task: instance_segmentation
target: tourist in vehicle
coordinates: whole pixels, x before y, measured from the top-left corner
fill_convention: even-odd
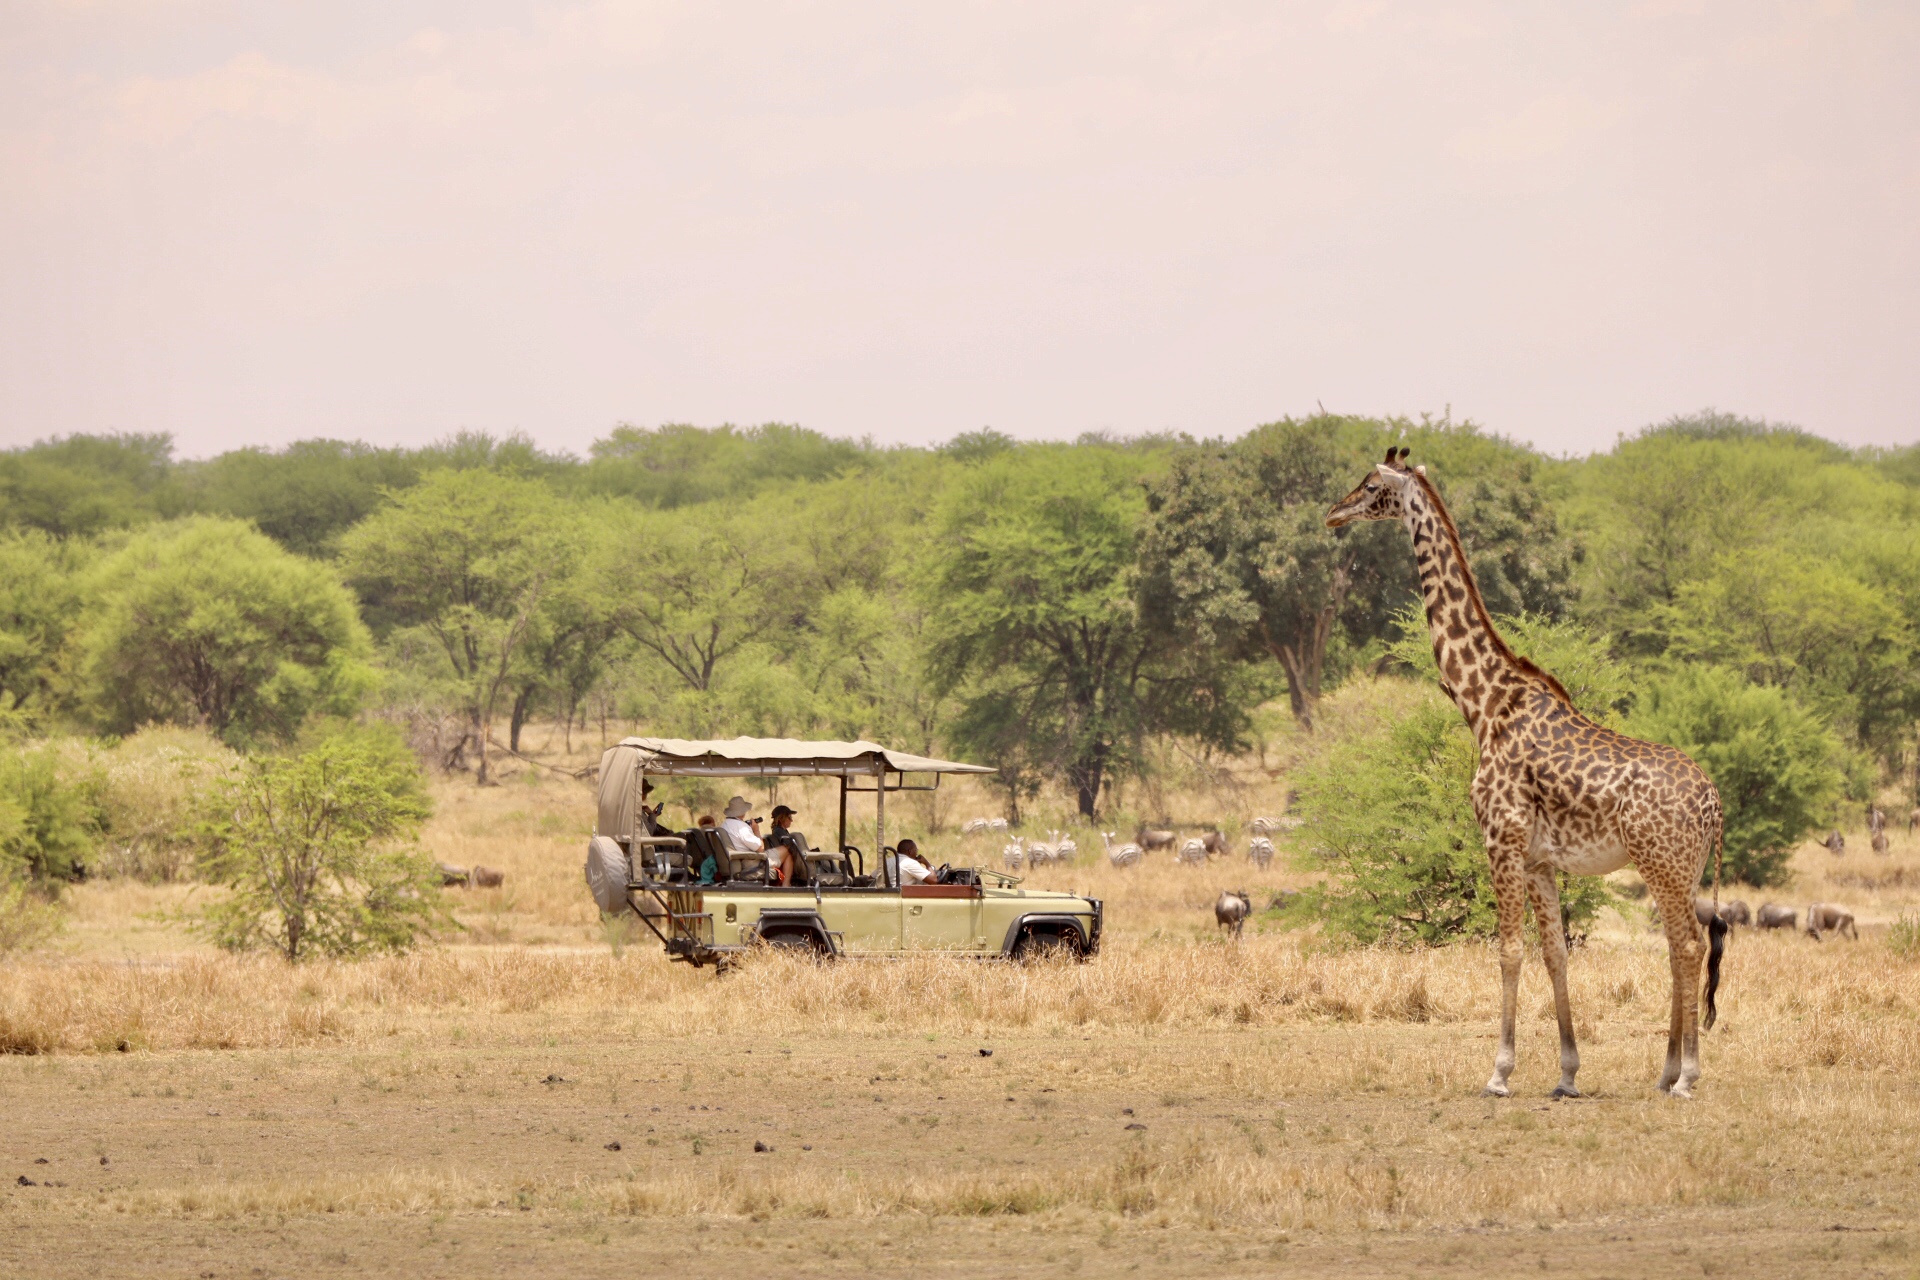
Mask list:
[[[743,796],[735,795],[729,800],[725,810],[725,819],[721,825],[721,830],[731,846],[739,851],[760,853],[765,851],[765,844],[757,830],[761,818],[747,819],[751,806]]]
[[[663,836],[673,834],[657,821],[664,804],[649,807],[646,803],[646,797],[652,793],[653,789],[651,782],[642,780],[640,818],[644,834],[652,836]]]
[[[718,873],[718,864],[713,854],[709,853],[703,860],[699,870],[698,881],[702,884],[714,884]],[[711,815],[701,815],[695,824],[701,829],[712,830],[716,828],[716,819]]]
[[[791,830],[795,811],[785,805],[778,805],[771,812],[772,831],[765,837],[765,851],[769,859],[770,868],[782,883],[796,883],[795,869],[802,866],[804,853],[807,847],[804,836]]]
[[[919,884],[932,879],[934,871],[920,858],[916,841],[904,838],[896,847],[896,859],[899,871],[899,882],[902,887]]]

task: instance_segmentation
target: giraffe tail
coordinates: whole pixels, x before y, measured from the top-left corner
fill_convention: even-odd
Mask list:
[[[1720,968],[1728,932],[1728,924],[1716,914],[1708,924],[1709,946],[1705,995],[1706,1014],[1702,1024],[1702,1029],[1711,1030],[1717,1018],[1717,1011],[1715,999],[1720,979]]]

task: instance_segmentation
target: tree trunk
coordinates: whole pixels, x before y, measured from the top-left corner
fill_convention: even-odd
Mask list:
[[[478,756],[476,785],[485,786],[490,784],[490,767],[489,748],[490,722],[477,714],[474,721],[475,727],[476,748]]]
[[[534,689],[530,684],[520,689],[515,698],[512,708],[510,722],[510,750],[517,754],[521,749],[521,731],[527,719],[527,715]]]

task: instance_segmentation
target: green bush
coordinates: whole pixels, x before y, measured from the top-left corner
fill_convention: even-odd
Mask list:
[[[1303,896],[1302,911],[1320,918],[1331,932],[1360,943],[1432,944],[1497,934],[1497,917],[1488,859],[1468,795],[1478,757],[1474,740],[1457,710],[1437,690],[1401,680],[1387,679],[1351,685],[1329,702],[1357,701],[1361,706],[1341,724],[1325,716],[1316,752],[1296,775],[1299,796],[1293,810],[1306,821],[1293,840],[1305,866],[1327,872],[1327,882]],[[1603,881],[1589,876],[1563,879],[1560,902],[1570,928],[1584,928],[1611,897]]]
[[[345,957],[373,950],[401,951],[444,926],[448,918],[433,865],[410,842],[429,812],[416,760],[396,733],[364,730],[335,733],[296,755],[252,759],[236,767],[216,793],[215,815],[204,828],[210,849],[201,866],[206,878],[231,887],[231,895],[206,910],[203,927],[218,945],[233,950],[271,948],[296,961],[314,953]]]
[[[170,881],[183,878],[191,871],[198,845],[203,793],[209,784],[234,766],[237,757],[217,739],[203,730],[151,725],[100,754],[99,804],[104,836],[91,862],[94,874],[129,876],[148,881]]]
[[[73,768],[53,744],[0,749],[0,883],[23,878],[32,880],[45,891],[84,875],[102,825],[98,772],[90,767]]]
[[[1794,704],[1780,689],[1752,685],[1742,674],[1724,668],[1690,667],[1650,679],[1643,687],[1626,729],[1636,736],[1682,749],[1706,771],[1718,788],[1725,812],[1724,860],[1730,877],[1759,887],[1784,883],[1793,845],[1826,822],[1846,782],[1840,744],[1818,717]],[[1713,874],[1710,862],[1703,879]]]
[[[62,922],[59,912],[29,885],[17,879],[0,879],[0,956],[31,947],[58,930]]]

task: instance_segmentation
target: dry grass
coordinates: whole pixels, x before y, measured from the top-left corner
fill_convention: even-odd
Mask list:
[[[322,1219],[378,1251],[391,1219],[536,1221],[604,1236],[622,1222],[763,1222],[841,1262],[848,1235],[818,1224],[1032,1220],[1093,1250],[1138,1231],[1292,1233],[1469,1229],[1477,1224],[1607,1224],[1626,1214],[1745,1214],[1787,1228],[1910,1205],[1920,1138],[1920,964],[1889,949],[1887,925],[1920,902],[1920,844],[1897,833],[1891,857],[1804,848],[1782,902],[1845,902],[1864,927],[1860,943],[1739,931],[1728,956],[1720,1027],[1705,1036],[1701,1101],[1677,1107],[1652,1093],[1664,1046],[1668,974],[1664,945],[1632,907],[1606,921],[1572,963],[1589,1103],[1537,1103],[1555,1078],[1551,1010],[1537,962],[1527,968],[1517,1100],[1496,1105],[1474,1096],[1490,1064],[1498,969],[1488,948],[1338,951],[1259,919],[1238,945],[1212,930],[1209,904],[1221,887],[1249,888],[1257,905],[1300,877],[1236,862],[1189,870],[1163,858],[1115,872],[1081,830],[1082,864],[1038,871],[1028,882],[1091,892],[1108,900],[1108,947],[1093,963],[1022,967],[929,957],[825,965],[769,954],[724,979],[687,969],[598,920],[580,880],[591,788],[527,774],[494,789],[443,783],[426,843],[438,859],[505,869],[504,889],[455,893],[462,936],[411,956],[301,965],[214,953],[179,923],[205,888],[107,881],[76,888],[67,935],[50,949],[0,965],[0,1051],[0,1103],[38,1143],[113,1146],[115,1175],[45,1200],[46,1261],[97,1222],[137,1218],[148,1232]],[[774,1117],[784,1163],[803,1133],[824,1147],[807,1169],[753,1155],[729,1122],[741,1110]],[[926,839],[937,861],[998,863],[998,841],[966,841],[949,831]],[[1187,801],[1195,812],[1270,785],[1245,761],[1248,778]],[[150,1131],[151,1172],[122,1178],[118,1146]],[[743,1235],[704,1272],[731,1272],[758,1244]],[[827,815],[825,790],[788,787],[781,799]],[[625,1137],[617,1156],[581,1130]],[[959,792],[951,816],[983,808]]]

